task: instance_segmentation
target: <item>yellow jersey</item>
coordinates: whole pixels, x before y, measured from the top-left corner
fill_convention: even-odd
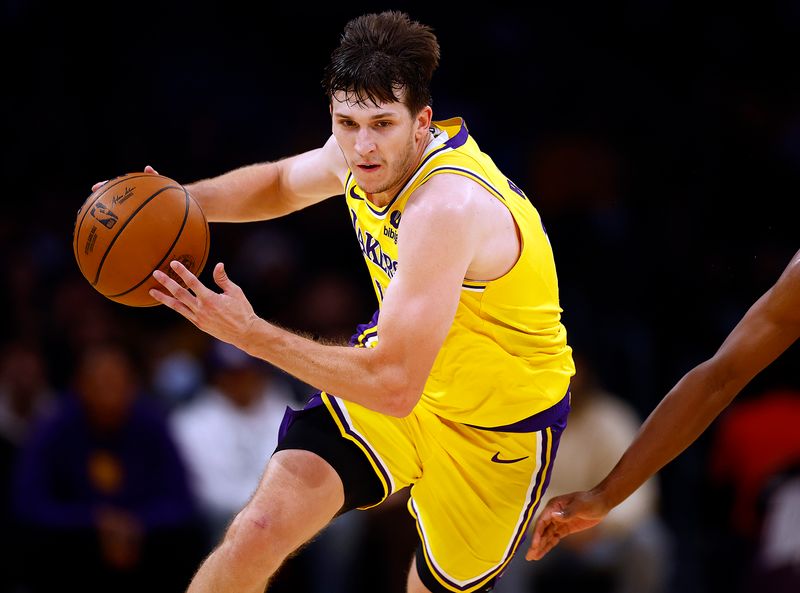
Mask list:
[[[403,211],[409,198],[417,188],[437,174],[455,174],[467,177],[482,186],[509,209],[520,232],[521,250],[518,260],[509,272],[492,281],[464,279],[455,318],[435,361],[418,404],[447,420],[487,428],[503,427],[521,421],[558,403],[566,394],[574,366],[564,327],[561,322],[557,277],[552,249],[538,213],[524,193],[498,169],[490,157],[481,151],[460,117],[431,124],[433,138],[414,173],[396,196],[385,207],[377,207],[369,201],[349,170],[345,180],[345,195],[351,221],[368,268],[379,304],[399,266],[397,244]],[[379,338],[369,328],[361,333],[361,346],[374,346]]]

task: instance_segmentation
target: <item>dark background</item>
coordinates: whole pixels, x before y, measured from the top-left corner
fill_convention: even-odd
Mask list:
[[[256,8],[232,2],[213,7],[176,3],[118,3],[91,11],[40,2],[3,1],[0,15],[4,80],[0,113],[4,149],[2,213],[0,217],[0,342],[24,336],[44,347],[54,387],[68,385],[76,340],[71,337],[84,309],[98,310],[135,343],[145,361],[163,333],[185,322],[168,311],[121,307],[92,292],[78,271],[70,248],[74,216],[94,182],[151,166],[184,183],[254,162],[272,160],[322,145],[331,130],[319,79],[344,23],[363,12],[399,7],[434,28],[442,47],[441,65],[433,80],[434,119],[463,116],[477,142],[528,195],[541,212],[556,254],[565,324],[573,347],[589,358],[609,390],[628,400],[644,418],[682,374],[712,354],[745,311],[776,279],[797,249],[798,182],[800,177],[800,87],[797,68],[800,3],[791,1],[720,5],[656,0],[637,2],[535,4],[524,13],[499,3],[474,9],[442,3],[279,8],[263,3]],[[371,316],[373,295],[341,200],[335,199],[282,220],[238,226],[213,224],[209,264],[201,277],[208,282],[214,262],[225,260],[230,277],[244,287],[260,315],[317,335],[339,336]],[[707,449],[714,427],[662,473],[662,514],[678,538],[675,591],[707,591],[721,568],[703,561],[715,525],[707,513],[716,504],[706,483]],[[798,387],[798,350],[796,345],[742,392],[741,398],[752,397],[777,384]],[[310,294],[332,285],[333,305],[308,301]]]

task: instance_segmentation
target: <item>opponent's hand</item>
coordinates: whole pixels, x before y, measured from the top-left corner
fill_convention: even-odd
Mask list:
[[[90,191],[94,192],[108,182],[108,180],[95,183],[92,187]],[[145,173],[151,174],[158,175],[158,172],[151,166],[147,165],[144,170]]]
[[[247,335],[249,329],[258,318],[240,287],[228,279],[222,263],[218,263],[213,270],[213,278],[223,292],[218,294],[205,286],[197,277],[178,261],[172,261],[169,266],[180,278],[188,289],[163,272],[156,270],[152,275],[168,292],[155,289],[149,291],[150,296],[182,315],[200,329],[221,340],[238,346]]]
[[[596,495],[586,491],[559,496],[549,501],[536,522],[531,543],[526,555],[526,560],[538,560],[558,544],[560,540],[570,534],[591,528],[601,522],[608,512]]]

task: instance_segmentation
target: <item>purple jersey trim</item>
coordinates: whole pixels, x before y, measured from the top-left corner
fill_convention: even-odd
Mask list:
[[[378,309],[368,323],[358,325],[355,332],[351,337],[349,341],[349,345],[354,347],[359,346],[364,346],[365,344],[366,338],[370,337],[376,333],[380,310]]]
[[[506,197],[486,179],[469,169],[455,166],[440,166],[428,172],[424,178],[423,183],[425,182],[435,174],[442,171],[454,171],[465,174],[473,178],[479,182],[504,202],[506,201]]]
[[[460,147],[465,144],[469,135],[468,129],[465,121],[462,118],[460,127],[456,135],[449,139],[443,145],[448,148],[455,149]]]
[[[449,139],[440,146],[430,152],[417,166],[415,170],[415,174],[430,160],[445,149],[457,149],[466,143],[469,135],[466,124],[462,119],[460,128],[456,135]],[[398,198],[406,188],[405,185],[390,201],[387,205],[382,208],[376,208],[370,201],[363,198],[355,192],[356,183],[349,189],[349,196],[351,199],[364,201],[371,212],[377,216],[384,216],[391,208]],[[345,188],[349,184],[352,178],[352,171],[348,169],[348,173],[345,182]]]
[[[467,425],[482,430],[501,432],[526,433],[533,432],[537,432],[556,423],[559,419],[570,411],[570,389],[560,401],[549,408],[524,419],[511,424],[494,427],[484,427],[473,425]]]

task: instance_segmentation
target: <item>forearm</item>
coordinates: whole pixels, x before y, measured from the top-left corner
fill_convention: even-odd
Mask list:
[[[735,396],[741,387],[738,383],[724,382],[713,383],[709,381],[708,361],[686,374],[659,404],[646,420],[632,443],[607,477],[591,491],[603,500],[606,507],[610,509],[618,505],[697,439]]]
[[[613,507],[627,497],[650,477],[689,446],[710,424],[750,380],[772,362],[795,341],[800,333],[800,323],[797,317],[796,295],[800,280],[800,268],[789,268],[777,284],[754,304],[711,359],[699,365],[685,375],[660,403],[645,422],[636,438],[611,473],[593,490]]]
[[[196,199],[207,218],[211,222],[244,222],[271,219],[287,214],[292,211],[281,197],[280,188],[280,170],[277,163],[260,163],[239,168],[219,176],[198,181],[185,186],[192,196]]]
[[[325,345],[284,330],[257,318],[240,347],[251,355],[269,362],[310,385],[347,400],[388,415],[405,416],[421,394],[410,392],[400,364],[394,363],[380,352],[381,345],[375,348],[355,348],[347,346]]]

